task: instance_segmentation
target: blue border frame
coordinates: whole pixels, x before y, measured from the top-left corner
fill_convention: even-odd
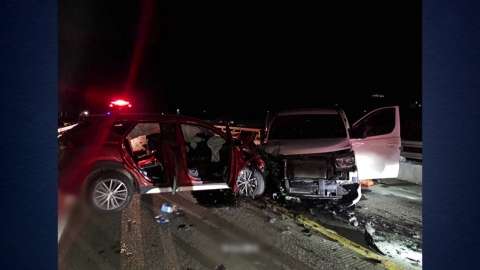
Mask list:
[[[2,111],[0,115],[5,130],[1,143],[0,159],[4,171],[0,182],[2,215],[0,226],[2,238],[0,249],[0,264],[3,269],[54,269],[58,264],[57,259],[56,214],[57,166],[56,138],[58,53],[58,6],[56,1],[39,1],[11,0],[2,2],[0,12],[0,76]],[[480,209],[477,205],[480,182],[475,172],[480,160],[479,134],[480,66],[480,3],[476,1],[449,1],[423,0],[423,67],[424,119],[423,123],[424,145],[424,233],[424,268],[429,269],[476,269],[480,263]]]
[[[0,228],[0,269],[55,269],[57,265],[57,189],[57,149],[56,144],[58,75],[58,52],[57,1],[42,1],[8,0],[0,3],[0,57],[1,117],[4,130],[0,145],[0,161],[2,169],[0,204],[1,209]]]
[[[480,133],[479,123],[480,77],[480,5],[479,1],[446,1],[424,0],[423,5],[423,118],[423,148],[424,199],[423,208],[423,245],[424,267],[428,269],[478,269],[480,264],[480,208],[477,202],[479,200],[480,180],[477,174],[480,151],[479,137]]]

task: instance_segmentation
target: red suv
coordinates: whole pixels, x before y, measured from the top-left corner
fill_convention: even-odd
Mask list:
[[[66,193],[84,196],[94,209],[101,212],[120,212],[128,206],[135,191],[144,194],[186,191],[205,191],[231,189],[233,193],[242,196],[256,197],[262,195],[265,189],[265,184],[262,172],[265,164],[254,150],[254,134],[243,134],[234,138],[228,127],[225,133],[210,124],[196,119],[179,116],[151,114],[132,114],[121,113],[109,115],[96,115],[84,117],[80,123],[59,137],[59,188]]]

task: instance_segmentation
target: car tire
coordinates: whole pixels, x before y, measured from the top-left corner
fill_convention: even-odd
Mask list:
[[[265,191],[265,179],[261,172],[257,170],[253,169],[246,167],[248,168],[246,168],[240,172],[239,177],[238,177],[236,182],[237,186],[237,193],[240,197],[244,197],[257,198],[263,195]],[[252,181],[256,182],[255,183],[255,187],[253,193],[253,194],[245,191],[247,190],[243,188],[243,184],[240,183],[245,182],[246,182],[246,178],[256,179]]]
[[[107,171],[96,176],[89,186],[86,198],[88,203],[94,212],[100,214],[109,214],[121,212],[131,203],[134,192],[133,182],[125,175],[117,171]]]

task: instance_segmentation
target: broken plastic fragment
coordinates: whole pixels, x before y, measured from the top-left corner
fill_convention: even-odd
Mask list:
[[[354,227],[358,226],[358,222],[356,218],[357,217],[352,217],[349,219],[349,223],[354,226],[356,226]]]
[[[370,222],[366,222],[365,226],[364,239],[366,243],[371,249],[380,254],[384,256],[386,255],[382,252],[380,250],[376,245],[374,241],[373,236],[375,232],[375,228],[374,230]]]
[[[159,217],[161,218],[156,221],[159,223],[168,223],[169,221],[169,220],[165,218],[162,216],[163,217]]]
[[[161,211],[163,212],[172,213],[173,211],[173,207],[168,204],[166,204],[166,203],[162,205]]]
[[[277,220],[274,218],[268,217],[266,221],[268,223],[273,223]]]
[[[181,208],[179,208],[173,213],[177,216],[184,216],[185,214],[184,210]]]

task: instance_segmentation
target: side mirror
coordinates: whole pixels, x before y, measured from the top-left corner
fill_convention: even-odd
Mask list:
[[[233,137],[233,142],[234,146],[242,146],[243,144],[243,143],[240,139],[234,138]]]

